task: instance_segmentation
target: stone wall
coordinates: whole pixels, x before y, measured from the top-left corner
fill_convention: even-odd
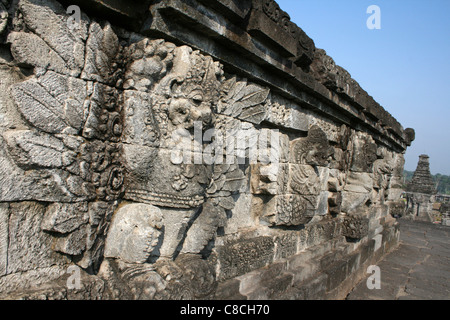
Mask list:
[[[401,206],[403,154],[414,138],[414,130],[405,129],[309,38],[274,1],[262,0],[78,1],[32,0],[0,1],[0,244],[0,296],[5,298],[108,299],[214,299],[233,298],[290,299],[343,298],[368,267],[397,244],[399,232],[392,214]],[[78,19],[65,10],[70,5],[78,5],[82,11]]]

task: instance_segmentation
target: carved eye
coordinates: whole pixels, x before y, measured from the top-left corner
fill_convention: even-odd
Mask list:
[[[171,83],[170,87],[171,93],[177,93],[179,90],[179,83],[175,80]]]
[[[194,98],[192,99],[193,101],[196,105],[200,105],[203,101],[204,100],[200,97],[201,98]]]
[[[189,97],[194,104],[199,105],[203,102],[203,96],[200,92],[196,90],[197,91],[192,92],[189,95]]]

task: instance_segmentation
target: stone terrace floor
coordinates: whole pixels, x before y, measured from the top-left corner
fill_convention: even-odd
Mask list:
[[[347,300],[450,300],[450,227],[415,221],[411,221],[399,219],[400,227],[400,245],[379,263],[381,277],[381,289],[368,290],[365,277],[347,296]],[[366,275],[370,277],[371,273]]]

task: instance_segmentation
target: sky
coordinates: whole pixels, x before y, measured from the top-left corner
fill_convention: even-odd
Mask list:
[[[359,84],[365,90],[406,128],[415,128],[416,138],[405,154],[405,170],[415,171],[420,154],[429,154],[431,174],[450,174],[450,0],[276,0],[280,7],[290,15],[292,21],[304,30],[314,41],[317,48],[323,49],[333,58],[336,63],[346,69]],[[366,22],[374,13],[366,13],[370,5],[377,5],[380,9],[380,29],[369,29]]]

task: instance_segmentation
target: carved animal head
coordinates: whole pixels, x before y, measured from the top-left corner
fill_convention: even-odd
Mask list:
[[[201,134],[214,125],[213,111],[218,103],[222,71],[219,64],[186,46],[177,47],[159,42],[157,46],[164,46],[169,52],[164,60],[152,57],[159,52],[154,42],[145,42],[151,48],[142,50],[147,53],[140,59],[155,60],[154,64],[159,66],[151,74],[151,79],[147,82],[141,79],[142,74],[135,75],[138,80],[133,80],[132,67],[128,73],[129,83],[147,83],[146,92],[136,94],[129,100],[125,99],[125,105],[133,107],[125,112],[124,139],[128,144],[124,146],[124,158],[128,173],[126,198],[147,203],[178,208],[189,208],[196,207],[203,203],[203,197],[212,177],[212,166],[204,165],[198,157],[202,152],[203,145],[194,144],[194,134]],[[180,147],[183,149],[183,161],[174,160]],[[164,68],[159,64],[164,63]],[[159,74],[154,73],[159,70]]]
[[[334,153],[334,149],[329,145],[328,139],[325,133],[318,126],[314,125],[311,128],[306,138],[300,138],[294,141],[292,146],[294,161],[296,163],[313,165],[314,166],[328,166]]]

